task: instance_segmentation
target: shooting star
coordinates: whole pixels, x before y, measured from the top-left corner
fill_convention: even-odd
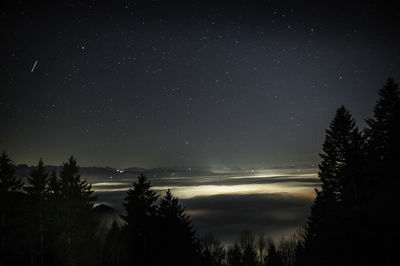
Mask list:
[[[31,70],[31,74],[33,72],[38,62],[38,60],[36,60]]]

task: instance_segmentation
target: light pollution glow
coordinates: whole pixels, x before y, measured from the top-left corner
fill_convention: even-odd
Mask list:
[[[317,183],[316,173],[283,174],[279,173],[280,174],[269,174],[239,175],[223,177],[211,177],[209,176],[205,177],[189,178],[193,182],[189,185],[156,185],[151,188],[157,192],[162,192],[170,189],[174,196],[183,199],[191,198],[201,196],[210,196],[226,194],[251,194],[274,193],[287,193],[309,198],[313,198],[315,195],[315,187],[301,181],[305,178],[314,178]],[[99,193],[108,192],[128,191],[132,186],[130,181],[125,182],[111,181],[109,182],[102,182],[94,183],[93,186],[94,191]],[[258,183],[252,183],[252,179],[261,179],[286,178],[299,180],[295,182],[282,182],[266,183],[262,184]],[[208,182],[211,180],[218,181],[218,185],[203,185],[202,183]],[[228,181],[234,179],[243,181],[238,184],[228,184]],[[189,177],[173,177],[174,180],[187,180]],[[172,178],[163,178],[163,180],[169,180]]]

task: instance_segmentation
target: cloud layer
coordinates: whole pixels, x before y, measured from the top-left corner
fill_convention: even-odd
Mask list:
[[[261,232],[270,237],[277,237],[292,232],[305,223],[308,214],[312,199],[306,197],[298,196],[286,193],[282,194],[276,193],[272,194],[222,195],[202,197],[198,197],[182,200],[183,205],[187,207],[189,213],[197,230],[202,234],[212,233],[217,235],[225,242],[229,242],[238,237],[240,232],[244,230],[252,231],[255,233]]]
[[[195,175],[177,176],[173,173],[167,173],[162,176],[154,176],[150,179],[154,190],[161,194],[166,190],[170,188],[173,194],[180,198],[182,204],[186,209],[192,220],[196,230],[201,236],[210,233],[216,234],[223,242],[228,243],[238,237],[241,231],[248,230],[257,233],[263,232],[268,237],[277,238],[295,231],[304,224],[309,213],[310,206],[315,195],[314,190],[319,184],[314,169],[305,169],[294,171],[290,169],[284,169],[279,171],[256,173],[229,173],[219,174],[211,173],[199,176]],[[130,188],[135,178],[131,177],[125,177],[111,180],[99,179],[94,180],[94,188],[98,196],[98,201],[110,204],[120,212],[124,212],[122,204],[126,195],[126,191]]]

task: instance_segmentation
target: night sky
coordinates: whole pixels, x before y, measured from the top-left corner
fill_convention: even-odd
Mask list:
[[[363,120],[371,116],[377,93],[389,76],[400,81],[400,57],[398,23],[399,10],[385,1],[255,1],[183,1],[179,3],[175,1],[121,1],[55,2],[49,5],[19,1],[2,2],[0,17],[1,30],[0,95],[0,145],[16,163],[35,164],[41,156],[47,164],[59,165],[71,154],[76,156],[80,165],[112,166],[117,168],[170,166],[263,167],[316,164],[325,132],[339,105],[347,106],[362,128],[365,124]]]

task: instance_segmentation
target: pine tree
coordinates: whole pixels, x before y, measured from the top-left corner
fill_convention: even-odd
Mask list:
[[[345,166],[346,166],[349,153],[353,144],[354,136],[358,135],[358,130],[348,110],[343,106],[337,110],[335,117],[331,123],[329,128],[326,132],[326,138],[323,144],[323,151],[320,155],[321,159],[321,163],[319,165],[319,176],[323,193],[330,193],[334,194],[337,200],[340,202],[343,190],[343,175]]]
[[[375,188],[371,193],[373,197],[380,197],[393,194],[384,190],[387,188],[397,188],[400,184],[399,178],[397,178],[397,169],[399,160],[400,140],[400,90],[398,84],[395,83],[394,80],[389,78],[386,84],[379,92],[379,98],[374,109],[374,117],[367,120],[368,127],[365,131],[367,140],[368,170],[371,178],[371,188]]]
[[[55,170],[53,170],[51,175],[49,179],[48,186],[48,197],[51,198],[57,197],[60,195],[61,191],[61,186],[60,182],[57,177],[56,174]]]
[[[367,166],[369,182],[368,187],[368,199],[365,214],[369,223],[364,226],[367,228],[380,228],[383,230],[370,232],[370,238],[377,242],[382,243],[378,248],[372,249],[367,249],[369,255],[375,257],[370,260],[376,263],[389,265],[397,260],[396,255],[396,251],[392,243],[398,242],[400,238],[400,230],[398,227],[400,220],[393,214],[393,210],[398,209],[398,203],[397,190],[400,185],[400,181],[397,168],[400,161],[400,92],[399,87],[393,79],[389,78],[387,82],[379,92],[379,98],[374,109],[374,114],[373,118],[367,120],[368,127],[365,131],[367,142],[366,146],[367,158]]]
[[[6,238],[8,222],[8,213],[12,210],[14,203],[13,194],[9,193],[19,190],[22,186],[22,181],[16,177],[16,172],[15,165],[5,152],[4,150],[0,156],[0,266],[4,265],[4,259],[6,256],[6,243],[8,242]]]
[[[283,265],[281,256],[280,255],[275,246],[274,242],[271,239],[268,244],[268,251],[266,259],[266,266],[281,266]]]
[[[334,265],[343,260],[346,256],[346,252],[345,241],[347,237],[343,232],[347,232],[352,223],[345,217],[347,205],[344,200],[348,198],[346,193],[350,190],[353,193],[358,193],[349,189],[356,188],[355,183],[355,172],[350,170],[354,168],[353,161],[360,154],[353,152],[361,148],[355,146],[359,141],[360,137],[356,125],[349,112],[342,106],[337,111],[335,117],[331,123],[329,128],[326,132],[326,138],[323,144],[323,151],[320,155],[321,159],[319,166],[319,176],[321,183],[321,191],[316,190],[317,194],[311,209],[311,214],[307,222],[305,233],[304,252],[307,254],[303,257],[309,261],[303,262],[307,265]]]
[[[49,178],[48,177],[48,173],[45,167],[42,159],[40,159],[36,168],[35,169],[31,171],[30,175],[27,180],[29,185],[24,188],[25,190],[34,200],[43,201],[45,200],[46,196],[47,187]]]
[[[61,195],[61,181],[57,176],[55,170],[53,170],[48,182],[47,193],[46,192],[47,197],[46,206],[47,214],[45,217],[46,231],[46,235],[45,249],[47,253],[46,260],[46,265],[62,265],[64,261],[63,256],[65,256],[65,239],[60,232],[63,232],[65,229],[65,222],[63,218],[65,215],[65,205]]]
[[[167,240],[170,244],[162,249],[164,260],[164,265],[194,265],[198,264],[199,252],[199,244],[194,231],[190,218],[186,215],[185,210],[180,204],[178,198],[172,196],[170,190],[167,190],[166,194],[160,201],[157,211],[163,230],[161,234],[163,242]]]
[[[393,79],[389,78],[386,84],[379,92],[379,98],[374,109],[374,116],[372,119],[368,119],[367,122],[369,127],[365,130],[367,138],[369,157],[370,161],[376,163],[375,167],[378,172],[381,172],[385,167],[389,167],[389,170],[392,170],[392,164],[397,162],[398,157],[400,121],[399,119],[400,111],[400,92],[398,84]]]
[[[22,181],[16,177],[16,174],[15,165],[12,161],[8,156],[5,151],[3,151],[0,157],[0,190],[1,196],[4,196],[6,192],[12,191],[16,191],[22,187]]]
[[[76,159],[71,156],[68,161],[69,162],[64,163],[60,173],[60,195],[62,199],[62,204],[60,201],[60,206],[64,212],[63,223],[63,236],[65,246],[67,265],[85,265],[96,264],[96,261],[93,257],[94,248],[96,243],[94,238],[95,228],[95,220],[91,212],[96,198],[91,189],[91,184],[88,184],[86,180],[81,180],[79,169]]]
[[[127,242],[128,248],[132,251],[127,260],[138,265],[151,265],[151,261],[158,258],[150,255],[154,245],[156,245],[155,237],[157,228],[156,223],[156,214],[157,208],[156,203],[158,196],[151,188],[150,183],[142,173],[138,178],[137,183],[133,183],[133,189],[129,189],[124,204],[126,215],[121,216],[127,224],[123,229],[127,235]]]
[[[133,189],[129,189],[126,196],[124,205],[126,212],[126,216],[121,216],[130,227],[135,228],[135,231],[140,230],[142,230],[146,223],[146,219],[149,219],[156,214],[156,210],[157,208],[156,203],[158,196],[154,191],[150,189],[151,187],[150,183],[143,174],[138,176],[138,182],[133,184]],[[137,234],[141,233],[138,231]]]
[[[39,249],[35,252],[33,252],[32,256],[35,257],[39,254],[39,265],[44,265],[44,224],[45,204],[48,181],[48,173],[43,163],[42,159],[40,159],[36,168],[32,170],[28,179],[28,186],[25,187],[30,202],[32,206],[30,210],[32,219],[32,233],[33,237],[32,242],[32,249]]]

